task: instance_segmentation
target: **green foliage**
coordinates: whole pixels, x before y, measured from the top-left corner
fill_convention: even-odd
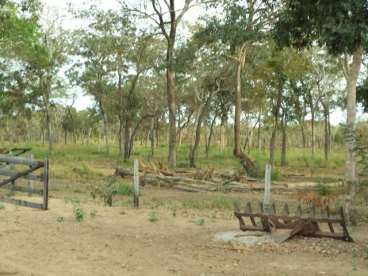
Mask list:
[[[78,203],[73,206],[73,210],[74,216],[77,221],[78,222],[82,222],[85,218],[85,212]]]
[[[203,226],[205,222],[205,219],[202,218],[198,218],[195,222],[195,224],[199,226]]]
[[[97,185],[93,187],[92,186],[91,195],[93,198],[100,197],[104,200],[105,205],[110,206],[112,206],[113,202],[113,196],[118,195],[126,196],[130,196],[133,195],[134,191],[133,185],[121,182],[120,179],[114,177],[110,179],[110,181],[105,185]]]
[[[153,223],[158,221],[159,220],[159,216],[157,212],[151,211],[148,216],[148,220]]]
[[[330,53],[337,54],[347,53],[352,53],[360,46],[365,46],[367,42],[368,16],[368,5],[366,0],[338,0],[334,1],[322,0],[309,0],[303,1],[291,0],[283,1],[283,6],[280,10],[275,30],[275,36],[277,41],[282,45],[294,46],[299,48],[303,48],[312,45],[314,41],[318,41],[318,45],[326,46]]]
[[[0,202],[0,210],[1,210],[5,209],[5,205],[4,204]]]

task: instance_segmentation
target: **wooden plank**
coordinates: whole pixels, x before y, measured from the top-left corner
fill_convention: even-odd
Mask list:
[[[0,197],[0,201],[7,203],[13,204],[25,207],[35,208],[36,209],[44,209],[44,208],[43,204],[39,203],[30,202],[22,200],[10,198],[2,197]]]
[[[333,225],[331,222],[328,222],[328,225],[331,233],[335,233]],[[328,218],[330,218],[330,210],[328,205],[326,208],[327,219]]]
[[[13,191],[25,193],[38,195],[42,196],[43,194],[43,190],[41,189],[30,189],[29,187],[15,186],[4,186],[0,188],[2,189],[11,190]]]
[[[42,167],[44,163],[44,162],[39,161],[35,160],[31,160],[27,158],[24,158],[12,156],[8,155],[0,154],[0,162],[3,162],[11,164],[20,164],[35,167]]]
[[[246,208],[250,214],[252,213],[252,209],[251,204],[249,201],[246,205]],[[256,227],[257,226],[255,220],[253,216],[251,216],[253,215],[249,216],[250,218],[250,222],[251,220],[252,225]]]
[[[310,217],[306,218],[302,218],[298,216],[287,216],[277,215],[273,215],[273,217],[274,217],[281,220],[290,220],[305,219],[309,220],[313,222],[317,222],[328,223],[328,222],[335,223],[341,223],[343,219],[339,218],[323,218],[313,217],[315,218]],[[254,217],[258,217],[260,218],[265,216],[264,214],[260,213],[249,213],[243,212],[245,213],[237,213],[237,215],[247,217],[253,216]]]
[[[42,162],[40,162],[37,166],[33,167],[32,168],[22,172],[18,172],[13,176],[5,180],[1,181],[0,182],[0,187],[13,182],[17,179],[21,177],[25,177],[26,176],[30,173],[44,166],[44,163]]]
[[[0,176],[4,176],[11,177],[16,175],[17,173],[14,171],[9,170],[5,169],[0,169]],[[26,178],[33,181],[43,181],[43,178],[41,177],[30,173],[30,174],[27,175],[22,177],[22,178]]]

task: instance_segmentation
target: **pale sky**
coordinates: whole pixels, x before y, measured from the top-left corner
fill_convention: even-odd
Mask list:
[[[64,18],[63,23],[63,28],[69,29],[78,28],[78,24],[82,24],[71,18],[68,14],[68,3],[72,3],[72,5],[79,8],[83,8],[85,2],[86,3],[91,4],[91,2],[94,2],[103,9],[114,9],[119,7],[117,0],[97,0],[93,1],[79,0],[41,0],[45,5],[46,7],[56,11],[58,14]],[[75,103],[75,107],[79,110],[89,107],[93,106],[93,101],[92,97],[84,95],[80,88],[76,88],[75,94],[77,95]],[[335,110],[331,115],[331,123],[335,125],[346,121],[346,112],[339,110]],[[193,21],[197,19],[201,12],[198,8],[194,8],[194,9],[187,13],[186,18],[183,18],[189,21]],[[141,0],[129,0],[129,5],[134,6],[142,1]],[[358,112],[358,117],[361,119],[367,119],[367,114],[363,115],[363,112]]]

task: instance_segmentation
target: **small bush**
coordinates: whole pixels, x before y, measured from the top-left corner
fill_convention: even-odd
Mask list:
[[[61,224],[64,223],[65,219],[64,221],[64,217],[60,216],[59,216],[56,221]]]
[[[94,199],[97,197],[101,197],[104,201],[105,205],[110,206],[112,206],[113,202],[113,196],[116,195],[120,195],[129,196],[133,195],[134,191],[134,189],[132,185],[127,185],[129,184],[121,183],[117,178],[113,178],[105,185],[100,185],[92,187],[91,191],[91,195]]]
[[[0,203],[0,210],[5,209],[5,205],[2,203]]]
[[[73,211],[75,219],[79,222],[82,222],[83,221],[85,217],[85,213],[83,209],[78,205],[75,205]]]
[[[157,213],[153,211],[149,213],[149,215],[148,220],[153,223],[158,221],[159,219],[159,217]]]
[[[195,223],[195,224],[199,226],[203,226],[205,222],[206,221],[202,218],[200,218],[196,220]]]

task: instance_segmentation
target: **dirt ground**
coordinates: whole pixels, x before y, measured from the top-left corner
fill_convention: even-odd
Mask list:
[[[155,223],[148,220],[153,209],[144,209],[134,210],[128,207],[108,207],[90,202],[81,204],[87,215],[84,221],[78,223],[74,218],[72,205],[61,198],[51,198],[49,211],[42,211],[5,204],[5,208],[0,211],[0,275],[87,275],[196,275],[200,276],[221,275],[304,275],[368,275],[367,247],[368,243],[367,225],[357,227],[351,232],[357,243],[351,244],[339,241],[297,238],[281,245],[266,245],[251,247],[213,241],[215,233],[238,230],[238,222],[234,219],[230,219],[231,211],[228,218],[206,218],[203,225],[196,224],[196,214],[185,215],[179,212],[175,217],[171,210],[163,208],[155,210],[159,218]],[[92,210],[98,211],[94,218],[89,215]],[[65,218],[63,222],[57,220],[61,217]]]

